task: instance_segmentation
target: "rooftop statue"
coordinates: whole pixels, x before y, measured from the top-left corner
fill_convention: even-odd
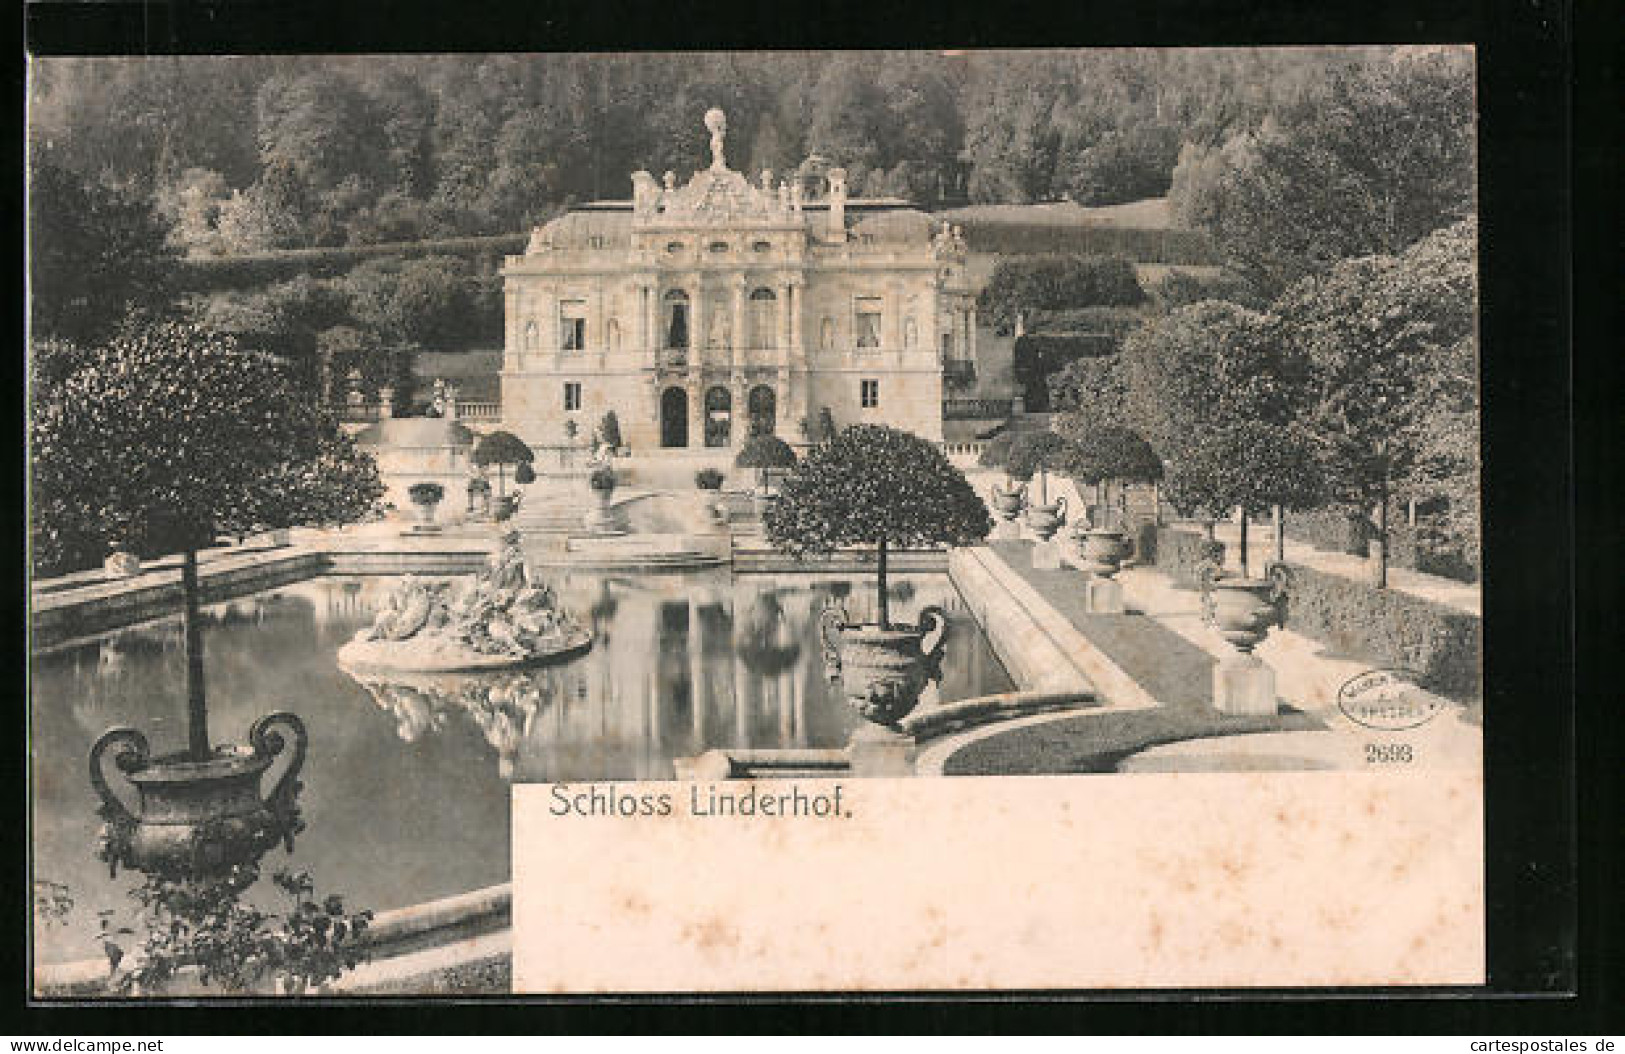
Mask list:
[[[706,114],[704,120],[705,126],[711,132],[710,147],[712,157],[711,170],[718,172],[725,171],[727,167],[724,155],[724,138],[727,126],[725,113],[719,108],[712,108]]]

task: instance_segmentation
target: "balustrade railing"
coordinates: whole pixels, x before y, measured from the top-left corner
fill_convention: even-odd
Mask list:
[[[943,420],[965,420],[1009,417],[1012,412],[1012,398],[953,398],[943,400]]]
[[[472,402],[458,401],[456,405],[456,416],[459,420],[484,423],[500,421],[501,417],[501,403],[497,401],[490,401]]]

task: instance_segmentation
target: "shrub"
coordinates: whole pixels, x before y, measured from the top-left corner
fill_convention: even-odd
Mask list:
[[[493,519],[498,522],[506,521],[514,515],[518,506],[518,499],[512,495],[499,498],[493,510]]]
[[[723,473],[714,467],[707,467],[699,470],[695,473],[695,484],[697,488],[705,490],[720,490],[725,478]]]
[[[1030,311],[1081,308],[1096,306],[1133,306],[1147,299],[1131,261],[1118,257],[1071,254],[1004,258],[978,296],[977,309],[999,333],[1012,333],[1017,316]]]
[[[1047,471],[1061,471],[1070,461],[1073,455],[1073,449],[1070,443],[1057,433],[1049,431],[1018,432],[1012,440],[1005,468],[1011,479],[1019,481],[1029,481],[1041,468]]]
[[[598,427],[599,438],[601,442],[612,449],[619,449],[623,443],[622,434],[616,413],[611,409],[604,414]]]
[[[817,432],[817,442],[832,442],[837,434],[837,428],[833,415],[828,406],[824,406],[819,409]]]
[[[1457,698],[1476,698],[1480,691],[1480,618],[1394,589],[1382,589],[1339,575],[1294,564],[1290,568],[1286,613],[1286,628],[1324,643],[1335,650],[1367,662],[1406,669],[1418,674],[1422,688]]]
[[[1141,526],[1138,538],[1138,560],[1142,565],[1151,564],[1172,578],[1177,585],[1186,588],[1195,588],[1199,586],[1198,570],[1204,562],[1211,560],[1222,565],[1225,549],[1223,543],[1182,529],[1152,525]]]
[[[593,470],[589,477],[589,486],[595,491],[612,491],[616,484],[615,475],[613,469],[606,467],[600,467]]]
[[[533,483],[536,479],[536,473],[530,463],[523,462],[518,465],[515,471],[515,483],[522,485],[527,485]]]
[[[1431,523],[1420,523],[1415,526],[1405,525],[1389,526],[1389,557],[1393,564],[1425,573],[1446,577],[1465,582],[1478,581],[1478,568],[1476,554]]]
[[[797,459],[793,449],[782,440],[770,434],[754,434],[746,441],[736,458],[736,467],[758,469],[759,484],[764,490],[767,485],[769,472],[776,469],[789,469],[795,467]]]
[[[431,482],[421,482],[412,485],[408,490],[408,495],[412,503],[423,506],[431,506],[440,503],[444,497],[444,488],[439,483]]]
[[[1008,469],[1015,434],[1005,431],[994,436],[986,442],[978,456],[978,465],[982,467],[1002,469]]]
[[[1308,510],[1288,515],[1284,525],[1286,535],[1294,540],[1304,542],[1324,551],[1363,556],[1367,554],[1369,540],[1376,536],[1376,527],[1360,510],[1339,506]]]

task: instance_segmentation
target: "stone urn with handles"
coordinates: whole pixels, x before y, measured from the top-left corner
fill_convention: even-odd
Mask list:
[[[1022,510],[1026,502],[1027,492],[1025,484],[1018,484],[1003,488],[996,481],[991,487],[991,497],[994,510],[1000,518],[1007,522],[1013,522]]]
[[[927,683],[941,678],[940,664],[947,638],[948,618],[942,607],[924,607],[917,625],[896,624],[884,629],[876,624],[850,624],[843,608],[833,605],[825,608],[820,619],[826,671],[831,680],[839,680],[845,701],[864,719],[891,730],[914,709]]]
[[[1202,588],[1202,610],[1204,621],[1216,628],[1227,642],[1244,655],[1249,654],[1265,639],[1270,628],[1282,625],[1289,581],[1287,565],[1279,563],[1268,564],[1263,578],[1250,578],[1224,574],[1217,563],[1209,560],[1198,568],[1198,579]]]
[[[1130,538],[1124,531],[1102,527],[1081,527],[1073,531],[1073,537],[1080,547],[1082,558],[1080,569],[1098,578],[1109,579],[1116,575],[1125,560],[1130,556],[1133,546]]]
[[[1066,522],[1066,500],[1064,495],[1057,497],[1053,504],[1028,504],[1026,521],[1029,528],[1040,541],[1048,542]]]
[[[255,862],[280,841],[291,853],[294,837],[302,828],[297,809],[298,777],[309,743],[304,724],[294,713],[277,712],[260,717],[251,727],[248,745],[219,746],[207,761],[195,761],[183,753],[152,757],[145,736],[134,728],[110,728],[94,743],[89,756],[89,780],[103,802],[100,810],[105,821],[102,857],[115,873],[119,865],[149,874],[191,878],[223,871],[237,864]],[[129,805],[108,784],[108,762],[135,791]],[[286,751],[287,761],[268,791],[262,786],[266,773]]]

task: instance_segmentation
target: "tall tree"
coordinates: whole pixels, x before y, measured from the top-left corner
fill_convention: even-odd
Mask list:
[[[1474,207],[1475,155],[1473,81],[1470,59],[1458,53],[1404,54],[1383,62],[1333,72],[1324,91],[1286,110],[1249,140],[1203,214],[1227,264],[1271,296],[1305,275],[1321,272],[1339,260],[1372,253],[1395,254],[1428,233],[1470,214]]]
[[[181,552],[188,695],[188,760],[202,763],[215,754],[207,726],[196,553],[218,537],[286,526],[350,521],[372,509],[383,490],[375,467],[320,409],[312,394],[293,383],[284,365],[268,355],[240,351],[232,340],[188,324],[164,323],[128,328],[99,347],[71,358],[69,368],[44,374],[54,380],[38,387],[30,423],[32,484],[31,523],[35,555],[39,568],[70,567],[119,546],[144,555]],[[69,549],[93,544],[100,552]]]
[[[82,181],[77,175],[39,158],[31,166],[28,186],[30,319],[33,335],[91,342],[110,334],[129,311],[157,315],[170,311],[173,290],[172,273],[174,254],[167,244],[165,230],[146,201],[129,192]]]

